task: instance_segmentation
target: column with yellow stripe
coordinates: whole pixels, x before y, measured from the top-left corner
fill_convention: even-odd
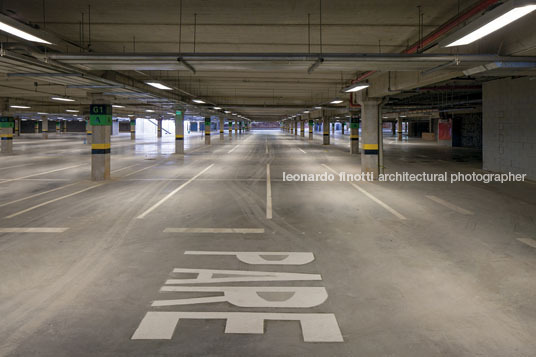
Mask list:
[[[136,138],[136,119],[134,118],[135,119],[130,119],[130,138],[131,140],[135,140]]]
[[[357,154],[359,154],[359,117],[355,114],[353,114],[350,120],[350,152],[352,155]]]
[[[63,133],[67,133],[67,120],[64,120],[63,123]]]
[[[210,145],[211,143],[211,118],[209,117],[205,117],[205,145]]]
[[[180,109],[175,111],[175,153],[178,154],[184,154],[184,114],[182,109]]]
[[[305,137],[305,120],[304,116],[301,116],[300,125],[300,135],[301,137]]]
[[[294,135],[297,136],[298,134],[298,119],[297,117],[294,121]]]
[[[16,117],[14,121],[14,136],[20,136],[20,127],[21,121],[20,117]]]
[[[59,119],[55,119],[57,120],[55,126],[56,124],[56,134],[60,134],[61,132],[61,121],[60,123]]]
[[[8,154],[12,153],[13,149],[13,130],[15,125],[13,117],[2,116],[4,117],[0,117],[0,146],[2,154]]]
[[[233,123],[230,119],[228,122],[228,129],[229,137],[231,140],[232,136],[232,127]]]
[[[91,180],[98,181],[110,179],[110,165],[111,143],[112,119],[112,108],[110,104],[92,104],[90,107],[90,124],[93,130],[91,150]]]
[[[379,174],[379,130],[381,130],[380,123],[380,110],[381,98],[367,98],[360,101],[363,125],[362,132],[361,169],[363,173],[371,173],[376,180]]]
[[[313,140],[314,121],[315,120],[309,119],[308,123],[309,135],[309,140]]]
[[[42,135],[43,139],[48,139],[48,119],[46,116],[42,116]]]
[[[330,130],[329,124],[330,126],[330,120],[329,118],[324,116],[323,121],[323,145],[329,145],[330,143],[330,133],[329,128]]]
[[[219,122],[219,126],[220,140],[224,141],[224,131],[225,119],[222,117],[220,117]]]
[[[86,143],[88,144],[92,144],[92,139],[93,133],[90,122],[90,119],[88,115],[85,116],[86,134]]]
[[[34,124],[34,133],[37,134],[39,133],[39,120],[36,120]]]

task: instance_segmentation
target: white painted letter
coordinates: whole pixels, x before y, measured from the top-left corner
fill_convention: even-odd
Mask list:
[[[253,265],[305,265],[315,260],[314,255],[310,252],[234,252],[212,251],[186,251],[184,255],[234,255],[239,260],[245,263]]]
[[[223,270],[201,269],[187,269],[177,268],[172,271],[175,273],[192,273],[197,274],[197,277],[192,279],[168,279],[165,284],[188,284],[211,283],[243,282],[260,281],[296,281],[301,280],[305,281],[322,280],[321,275],[315,274],[292,273],[276,272],[249,271],[245,270]],[[229,277],[214,277],[217,275],[231,276]]]

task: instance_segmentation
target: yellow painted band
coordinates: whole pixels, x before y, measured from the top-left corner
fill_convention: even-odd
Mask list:
[[[0,134],[0,137],[13,137],[13,134]]]
[[[184,138],[184,136],[182,135],[177,135],[174,137],[179,138]]]
[[[363,144],[363,149],[368,150],[378,150],[379,147],[378,144]]]
[[[359,136],[357,135],[350,135],[350,138],[359,138]]]
[[[107,144],[92,144],[92,149],[109,149],[111,148],[111,144],[109,143]]]
[[[88,134],[92,134],[92,131],[87,131]]]

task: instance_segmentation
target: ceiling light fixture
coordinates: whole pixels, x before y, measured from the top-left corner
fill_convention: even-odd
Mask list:
[[[76,101],[74,99],[63,97],[53,97],[50,99],[58,101],[72,102]]]
[[[151,109],[146,109],[146,112],[150,113],[154,113],[155,111]]]
[[[38,115],[47,115],[50,113],[42,112],[37,112]]]
[[[215,106],[217,107],[212,108],[216,110],[220,110],[223,108],[219,107]]]
[[[497,7],[453,34],[442,41],[442,47],[448,47],[461,46],[470,44],[498,30],[536,10],[536,4],[534,0],[511,0]]]
[[[337,99],[334,100],[329,103],[332,104],[339,104],[343,103],[343,100]]]
[[[162,84],[158,82],[146,82],[146,84],[156,88],[158,89],[165,90],[171,90],[173,89],[169,87]]]
[[[32,107],[20,105],[10,105],[10,108],[23,109],[29,109]]]
[[[191,100],[195,103],[200,104],[204,104],[206,103],[202,100],[198,99],[196,99]]]
[[[342,89],[343,92],[349,93],[356,92],[360,91],[369,87],[370,85],[366,83],[355,83],[351,85]]]
[[[78,113],[80,111],[78,110],[67,109],[66,112],[74,113]]]
[[[112,105],[113,108],[126,108],[124,106],[120,105]]]
[[[0,30],[4,31],[10,34],[23,39],[29,41],[47,44],[51,44],[51,43],[36,36],[30,34],[24,31],[18,29],[3,22],[0,22]]]

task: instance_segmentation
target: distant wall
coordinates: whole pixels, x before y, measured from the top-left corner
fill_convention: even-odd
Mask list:
[[[458,114],[453,116],[453,146],[474,148],[481,149],[482,147],[482,113],[470,113],[466,114]]]
[[[500,172],[525,173],[532,179],[536,179],[536,80],[530,80],[526,77],[516,79],[503,79],[484,83],[483,88],[483,169]]]

